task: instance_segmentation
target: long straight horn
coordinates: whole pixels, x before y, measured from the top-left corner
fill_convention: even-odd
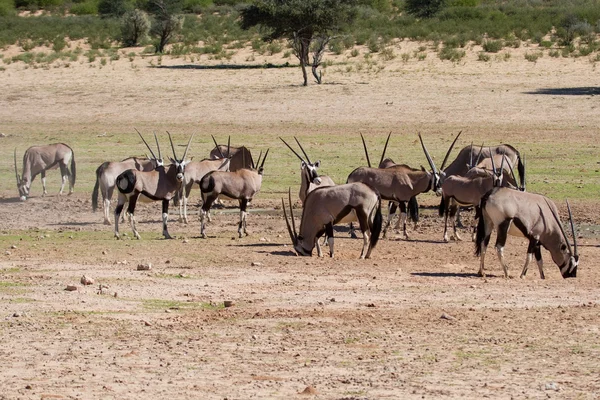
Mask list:
[[[14,163],[15,173],[16,177],[17,185],[20,185],[21,180],[19,175],[18,172],[17,165],[16,148],[14,150]]]
[[[573,256],[578,257],[578,250],[576,238],[576,234],[574,224],[573,218],[570,206],[568,200],[566,200],[567,207],[569,215],[569,221],[570,223],[573,240],[574,251]]]
[[[505,150],[503,150],[502,155],[502,160],[500,168],[500,174],[504,174],[503,173],[504,170],[503,170],[506,157],[505,154]]]
[[[190,147],[193,138],[195,134],[196,133],[192,133],[192,134],[189,140],[185,150],[184,153],[183,158],[179,161],[184,161],[186,157]]]
[[[153,132],[154,134],[155,140],[157,147],[159,155],[159,159],[163,159],[162,158],[159,142],[157,138],[157,136],[155,132]]]
[[[144,144],[145,144],[152,155],[154,159],[157,159],[156,155],[154,153],[144,138],[141,134],[137,129],[138,128],[134,128],[142,140]]]
[[[561,222],[558,216],[554,210],[548,199],[544,198],[554,218],[555,219],[564,238],[570,254],[572,255],[574,254],[573,252],[568,238]]]
[[[473,168],[474,167],[473,162],[473,142],[471,142],[470,149],[470,161],[469,168]]]
[[[170,131],[166,131],[169,137],[170,143],[172,148],[173,154],[175,160],[178,160],[178,158],[177,158],[174,146],[171,135],[169,132]]]
[[[279,137],[282,142],[297,156],[300,160],[304,162],[305,160],[284,140],[280,137]]]
[[[296,137],[294,137],[295,140],[300,148],[302,152],[306,158],[307,162],[310,164],[312,164],[309,157]]]
[[[380,162],[378,166],[382,166],[381,165],[384,159],[388,144],[391,136],[391,131],[388,135],[383,151],[381,157]]]
[[[525,155],[523,155],[522,164],[523,162],[523,176],[521,180],[522,186],[522,190],[525,191],[526,189],[526,166]]]
[[[287,228],[291,239],[294,246],[297,244],[297,237],[295,231],[295,226],[293,232],[288,219],[288,218],[284,199],[282,197],[282,206]],[[292,214],[292,222],[293,220],[293,213],[291,205],[291,189],[289,189],[290,205],[290,211]]]
[[[290,213],[292,226],[294,234],[295,237],[297,242],[298,235],[296,231],[294,214],[293,213],[293,206],[291,198],[291,188],[288,188],[288,197],[290,209]]]
[[[230,156],[230,134],[228,137],[227,153],[227,158],[231,157]],[[243,150],[242,151],[243,153]]]
[[[255,165],[253,161],[253,163],[252,167],[256,169],[256,166],[260,165],[262,154],[262,149],[259,154],[259,156]]]
[[[519,185],[517,181],[516,174],[515,176],[514,170],[510,162],[507,163],[507,164],[509,168],[511,175],[514,181],[517,186],[517,189],[521,189],[518,186]]]
[[[482,141],[482,143],[479,154],[477,158],[476,163],[475,165],[479,165],[483,152],[484,147],[484,143]]]
[[[367,147],[363,136],[362,133],[360,134],[362,141],[366,157],[369,169],[370,167],[371,169],[371,164],[368,153]]]
[[[211,136],[216,147],[221,157],[221,158],[225,158],[225,157],[222,152],[213,135],[211,135]]]
[[[429,164],[435,174],[437,171],[434,163],[423,141],[420,133],[418,133],[418,136],[419,138],[423,149]]]
[[[268,148],[265,154],[259,167],[259,170],[265,167],[264,166],[264,165],[268,154],[270,149]]]
[[[497,175],[497,172],[494,160],[494,158],[492,155],[491,159],[492,167],[492,171],[494,175]],[[491,155],[491,148],[488,148],[490,152]]]
[[[441,167],[442,172],[444,168],[451,152],[458,139],[462,133],[462,131],[460,131],[452,143],[447,152],[441,166]]]

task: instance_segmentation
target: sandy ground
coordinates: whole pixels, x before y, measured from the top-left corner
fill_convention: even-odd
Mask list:
[[[278,205],[282,185],[273,184],[255,199],[248,221],[249,237],[236,238],[236,209],[216,210],[206,240],[200,239],[196,213],[187,227],[172,214],[169,230],[176,240],[160,239],[160,205],[140,206],[138,214],[141,241],[132,240],[127,223],[120,228],[129,235],[117,242],[99,214],[91,212],[92,170],[103,161],[118,135],[138,128],[221,134],[241,132],[257,144],[276,143],[278,135],[330,136],[344,152],[346,141],[360,132],[382,138],[391,130],[408,134],[419,130],[447,144],[458,130],[465,129],[477,139],[598,149],[597,70],[588,59],[554,59],[546,56],[531,64],[523,58],[529,48],[519,48],[505,61],[477,62],[474,50],[459,65],[441,61],[431,54],[423,61],[394,59],[369,68],[362,57],[327,67],[324,85],[299,86],[299,69],[222,68],[223,61],[162,58],[162,68],[151,67],[150,59],[118,60],[104,66],[85,62],[34,69],[15,62],[0,73],[0,108],[3,181],[0,186],[0,355],[0,398],[65,398],[182,398],[236,399],[261,398],[377,399],[386,398],[598,398],[600,394],[600,291],[600,246],[596,200],[572,201],[579,229],[581,261],[577,279],[565,280],[544,251],[546,280],[540,280],[535,266],[524,279],[504,279],[496,256],[490,251],[487,279],[477,277],[478,262],[471,241],[443,243],[435,196],[423,197],[422,221],[406,242],[396,233],[379,243],[370,260],[358,260],[362,241],[349,239],[344,229],[336,234],[336,258],[299,258],[293,254]],[[57,176],[48,175],[50,196],[40,197],[40,182],[34,182],[32,199],[19,203],[13,185],[12,148],[63,136],[86,141],[78,159],[81,173],[75,195],[56,197]],[[505,250],[513,277],[519,274],[527,250],[523,240],[511,237]],[[285,63],[285,58],[256,56],[255,63]],[[401,42],[395,50],[398,55],[418,48],[416,44]],[[241,54],[227,65],[245,65],[247,56]],[[96,280],[89,287],[79,283],[83,274]],[[279,170],[268,176],[274,181],[291,171]],[[138,265],[151,263],[152,269],[139,272]]]

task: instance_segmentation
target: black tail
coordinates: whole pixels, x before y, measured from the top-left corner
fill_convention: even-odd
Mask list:
[[[479,209],[479,218],[478,222],[477,229],[475,244],[475,255],[480,257],[482,244],[484,242],[486,234],[485,223],[485,218],[483,214],[487,200],[488,200],[489,196],[493,191],[493,190],[486,193],[482,198],[480,202]]]
[[[525,189],[525,166],[519,153],[517,151],[518,166],[517,164],[518,173],[519,171],[520,186],[524,191]]]
[[[445,199],[442,195],[440,203],[438,210],[440,218],[441,217],[443,217],[445,213],[446,209],[445,203]]]
[[[71,149],[72,153],[71,162],[71,186],[73,187],[75,186],[76,178],[76,166],[74,153]]]
[[[103,162],[96,170],[96,180],[93,191],[92,196],[92,207],[94,212],[97,211],[98,205],[99,183],[100,177],[103,173],[108,164],[108,162]]]
[[[378,200],[378,204],[373,221],[372,227],[370,229],[371,233],[371,237],[369,245],[369,249],[374,249],[379,239],[382,230],[383,220],[381,209],[381,199],[379,196]]]
[[[411,220],[415,223],[419,221],[419,206],[415,195],[409,199],[408,206],[409,215]]]

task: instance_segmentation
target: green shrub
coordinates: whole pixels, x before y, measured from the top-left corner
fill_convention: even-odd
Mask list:
[[[279,53],[283,50],[281,43],[277,41],[273,41],[267,44],[267,52],[271,55]]]
[[[131,3],[125,0],[99,0],[97,8],[99,14],[103,16],[122,17],[131,7]]]
[[[491,58],[490,55],[489,55],[484,52],[479,52],[478,55],[478,61],[488,62],[490,59]]]
[[[65,48],[67,44],[65,38],[63,37],[58,37],[54,39],[52,43],[52,48],[54,52],[60,52]]]
[[[121,19],[121,38],[120,40],[125,47],[136,46],[147,39],[150,27],[150,20],[145,12],[137,9],[126,12]]]
[[[527,61],[536,63],[538,59],[543,56],[543,53],[539,52],[526,52],[524,56]]]
[[[0,16],[5,16],[14,15],[15,13],[15,8],[14,1],[12,0],[0,0]]]
[[[483,42],[483,50],[490,53],[496,53],[500,51],[503,47],[503,41],[501,40],[487,40]]]
[[[454,62],[458,62],[459,61],[466,55],[465,51],[447,47],[443,47],[441,51],[437,54],[441,60],[449,60]]]
[[[82,3],[74,4],[70,7],[70,12],[75,15],[94,15],[98,13],[98,5],[96,0],[90,0]]]
[[[206,10],[208,8],[214,5],[212,0],[184,0],[184,5],[183,7],[185,11],[197,14],[199,14]]]

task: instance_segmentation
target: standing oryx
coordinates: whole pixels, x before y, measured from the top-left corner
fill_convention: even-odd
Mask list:
[[[133,169],[127,170],[119,175],[116,180],[116,185],[119,191],[118,203],[115,212],[115,237],[120,239],[118,228],[119,217],[125,202],[129,200],[128,209],[131,225],[135,238],[140,239],[138,231],[137,233],[134,213],[136,204],[138,199],[144,202],[157,201],[162,201],[162,212],[163,232],[164,238],[171,239],[167,229],[168,212],[169,202],[175,195],[180,188],[184,179],[186,161],[185,161],[193,136],[193,133],[190,138],[182,158],[180,160],[176,155],[175,150],[170,133],[168,132],[174,158],[170,158],[171,164],[166,166],[161,166],[152,171],[140,171]]]
[[[302,203],[304,203],[306,197],[310,192],[319,187],[334,186],[335,182],[327,175],[318,175],[317,170],[320,166],[320,159],[314,163],[311,162],[307,154],[296,137],[293,137],[306,158],[306,160],[299,155],[291,146],[280,137],[280,140],[301,160],[301,184],[299,193],[299,197]]]
[[[72,194],[76,179],[76,165],[73,149],[66,144],[60,143],[53,144],[40,146],[33,146],[27,149],[23,157],[23,163],[22,176],[17,172],[16,147],[14,153],[14,163],[17,185],[21,201],[25,201],[29,195],[31,183],[39,173],[41,176],[43,191],[43,196],[47,195],[46,184],[46,171],[60,167],[62,181],[59,194],[62,194],[67,178],[69,182],[69,194]],[[71,169],[69,171],[69,163]]]
[[[574,244],[572,248],[558,215],[555,204],[543,195],[519,191],[507,188],[495,188],[483,197],[481,201],[482,216],[479,221],[477,233],[475,254],[480,256],[480,264],[479,275],[484,277],[484,260],[491,233],[494,229],[497,231],[496,250],[504,271],[505,279],[509,277],[507,264],[504,260],[503,251],[508,234],[527,238],[529,243],[525,265],[521,274],[521,278],[525,276],[530,262],[534,254],[539,268],[540,278],[545,279],[540,245],[546,248],[550,253],[553,260],[559,268],[563,278],[576,277],[579,260],[573,217],[568,203],[569,220]]]
[[[257,162],[258,168],[253,164],[251,169],[244,168],[236,171],[214,171],[210,172],[203,177],[200,182],[200,189],[202,194],[203,204],[201,210],[201,237],[206,238],[205,229],[205,221],[212,205],[218,198],[221,194],[233,199],[238,199],[240,208],[240,219],[238,228],[238,232],[240,239],[244,234],[248,235],[246,228],[246,213],[247,205],[260,190],[261,188],[264,166],[269,150],[268,148],[261,163],[262,151]]]
[[[115,186],[116,178],[123,172],[129,169],[135,169],[139,171],[151,171],[164,164],[156,135],[154,134],[155,139],[158,150],[158,158],[154,153],[139,131],[136,131],[150,152],[153,158],[142,158],[132,157],[125,159],[120,162],[103,162],[96,170],[96,181],[92,195],[92,208],[95,212],[98,207],[98,193],[102,193],[103,203],[104,225],[110,225],[109,211],[112,197]]]
[[[204,159],[200,161],[191,161],[186,165],[183,185],[181,189],[181,200],[179,203],[179,221],[188,224],[187,211],[188,198],[195,183],[199,185],[203,176],[212,171],[230,171],[230,159],[225,154],[220,153],[221,158],[211,159]],[[212,137],[214,142],[216,143],[214,137]],[[218,145],[216,148],[219,149]]]
[[[309,193],[304,204],[299,232],[296,231],[291,199],[291,191],[288,193],[292,228],[287,217],[284,200],[282,198],[282,204],[287,227],[295,250],[300,256],[312,256],[312,252],[320,237],[325,233],[328,237],[330,257],[334,256],[333,227],[352,211],[356,213],[363,236],[364,243],[360,258],[370,258],[371,252],[376,245],[380,234],[382,225],[381,204],[381,199],[376,190],[361,182],[355,182],[342,185],[320,187]],[[317,245],[319,256],[322,256],[320,249]]]
[[[215,142],[216,147],[212,149],[209,155],[209,158],[214,159],[218,159],[223,157],[223,153],[228,158],[230,158],[230,171],[233,172],[244,168],[249,169],[253,168],[254,164],[251,152],[245,146],[237,147],[231,147],[228,142],[227,146],[223,145],[219,145]]]

